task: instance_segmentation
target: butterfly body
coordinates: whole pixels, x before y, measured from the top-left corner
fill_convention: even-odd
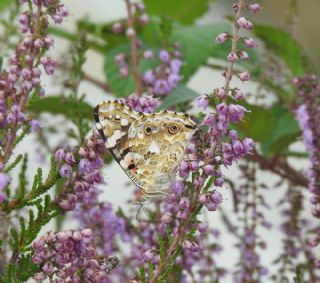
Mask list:
[[[150,200],[151,201],[164,199],[168,192],[170,183],[175,177],[179,163],[183,157],[186,148],[195,130],[196,125],[187,114],[168,111],[163,111],[151,114],[138,112],[134,111],[119,101],[105,101],[97,106],[94,111],[94,117],[96,122],[96,126],[106,145],[116,160],[132,181],[141,188],[140,195],[140,201]]]

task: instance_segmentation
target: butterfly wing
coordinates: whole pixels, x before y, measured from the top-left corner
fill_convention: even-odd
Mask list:
[[[146,197],[157,199],[162,196],[168,191],[170,182],[174,179],[177,169],[179,163],[182,159],[187,146],[195,130],[196,125],[189,116],[183,113],[179,113],[167,111],[151,114],[144,114],[140,119],[133,122],[129,129],[128,138],[129,147],[134,161],[138,169],[135,176],[144,184],[143,188]]]
[[[96,123],[96,127],[109,150],[121,167],[133,182],[140,187],[145,186],[134,176],[137,169],[132,157],[132,155],[129,149],[128,136],[128,131],[131,125],[137,120],[141,118],[142,114],[134,111],[119,101],[115,100],[116,101],[105,101],[95,107],[94,112],[94,118]]]

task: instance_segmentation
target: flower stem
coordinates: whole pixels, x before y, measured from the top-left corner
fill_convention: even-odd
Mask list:
[[[239,27],[237,23],[237,20],[241,15],[242,10],[245,6],[244,0],[239,0],[237,4],[237,10],[236,15],[234,20],[234,24],[232,38],[232,44],[231,51],[232,53],[236,53],[237,51],[237,44],[239,40]],[[230,83],[232,79],[233,75],[233,72],[234,62],[230,62],[227,67],[226,71],[225,72],[225,84],[224,88],[226,92],[227,94],[228,92],[230,87]]]
[[[193,213],[197,207],[198,202],[198,198],[201,190],[197,190],[193,196],[189,211],[186,220],[179,223],[178,231],[176,233],[171,245],[170,246],[167,251],[165,259],[162,263],[160,263],[152,278],[150,279],[150,283],[154,283],[158,282],[159,277],[166,271],[169,266],[172,257],[173,257],[179,246],[181,246],[186,234],[188,225],[192,219]]]
[[[139,58],[138,49],[137,44],[138,46],[137,38],[135,32],[129,36],[131,44],[131,53],[133,68],[133,73],[136,86],[136,95],[140,97],[141,96],[143,91],[142,88],[142,83],[139,71]],[[134,31],[135,31],[134,26],[134,18],[132,14],[132,8],[131,4],[129,0],[125,0],[126,4],[127,12],[127,21],[128,29]]]

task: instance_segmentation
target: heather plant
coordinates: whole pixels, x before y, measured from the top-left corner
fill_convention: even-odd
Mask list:
[[[15,282],[226,282],[247,283],[270,282],[319,282],[320,278],[320,226],[319,127],[316,122],[320,112],[320,87],[312,61],[289,32],[255,22],[262,9],[261,4],[238,0],[230,8],[230,14],[224,22],[204,25],[194,22],[208,10],[210,1],[124,0],[125,18],[110,22],[96,23],[94,17],[80,19],[59,0],[1,1],[0,60],[0,283]],[[84,81],[100,89],[107,99],[116,99],[134,111],[151,114],[167,109],[190,114],[197,127],[163,199],[136,205],[141,190],[124,181],[122,185],[132,192],[125,206],[117,199],[107,198],[104,193],[118,177],[110,173],[115,160],[107,148],[104,139],[94,127],[92,93],[83,93],[81,86]],[[191,81],[201,67],[220,72],[219,85],[212,84],[210,92],[202,93],[191,87]],[[105,57],[103,73],[106,81],[100,81],[84,69],[89,50]],[[70,47],[59,56],[53,52],[57,40],[65,40]],[[76,29],[72,33],[63,26],[71,14],[76,20]],[[296,166],[296,160],[307,160],[310,164],[301,169]],[[246,85],[255,82],[255,92],[249,92]],[[295,143],[305,144],[301,151],[293,150]],[[297,10],[296,5],[290,15],[293,19]]]

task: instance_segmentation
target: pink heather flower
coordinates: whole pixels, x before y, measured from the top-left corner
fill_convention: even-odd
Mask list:
[[[143,79],[144,83],[151,85],[154,84],[156,78],[155,77],[154,73],[150,70],[148,70],[145,74],[144,72]]]
[[[226,91],[225,91],[224,87],[220,87],[222,88],[217,88],[215,91],[215,95],[220,99],[224,99],[227,95]]]
[[[159,95],[163,95],[168,94],[171,90],[171,88],[167,81],[163,79],[159,79],[155,81],[154,88],[154,94]]]
[[[165,50],[161,50],[159,54],[159,57],[161,61],[165,63],[169,62],[170,58],[170,56],[168,52],[168,51]]]
[[[32,119],[30,123],[31,127],[31,131],[33,132],[36,132],[41,126],[40,127],[40,122],[37,120],[33,119],[33,121]]]
[[[214,175],[214,167],[212,165],[208,164],[203,167],[204,172],[207,176],[211,176]]]
[[[119,71],[120,77],[127,77],[129,75],[129,71],[128,67],[121,67]]]
[[[228,112],[229,116],[231,122],[236,123],[240,122],[243,118],[246,110],[243,106],[234,104],[230,104],[228,108]]]
[[[72,173],[72,168],[69,164],[66,164],[62,165],[62,166],[60,170],[60,175],[63,177],[71,177]]]
[[[216,43],[221,44],[227,41],[229,37],[229,34],[226,32],[224,32],[220,34],[216,37]]]
[[[44,41],[47,45],[48,46],[53,46],[54,42],[54,39],[52,37],[48,36],[47,35],[44,39]]]
[[[233,52],[229,54],[227,58],[230,62],[235,63],[237,60],[238,62],[239,57],[238,56],[235,52]]]
[[[132,28],[128,28],[126,31],[126,33],[127,37],[131,37],[135,35],[136,33],[134,29]]]
[[[245,51],[240,51],[239,53],[239,57],[244,61],[248,61],[250,58],[247,52]]]
[[[247,48],[255,48],[257,46],[254,40],[255,39],[249,38],[245,38],[244,37],[243,42]]]
[[[178,59],[175,59],[171,61],[170,64],[171,71],[174,73],[179,73],[180,69],[181,68],[183,63],[182,62],[182,61]]]
[[[195,177],[193,184],[197,187],[199,188],[202,187],[203,183],[204,185],[204,179],[200,176],[196,176],[198,177]]]
[[[73,154],[68,152],[68,154],[67,152],[64,158],[65,162],[71,165],[75,163],[76,162],[75,158]]]
[[[236,140],[234,141],[233,141],[232,145],[234,152],[237,156],[242,156],[245,152],[245,150],[241,142],[242,141]]]
[[[58,164],[61,160],[63,160],[65,156],[65,151],[62,149],[58,149],[55,154],[55,159]]]
[[[140,2],[139,2],[135,4],[137,5],[136,6],[138,10],[138,11],[143,12],[144,12],[145,8],[144,4]]]
[[[180,81],[181,80],[181,76],[180,75],[175,73],[171,73],[168,77],[168,82],[172,89],[176,87]]]
[[[145,25],[149,22],[149,18],[147,14],[144,14],[139,17],[139,22],[141,25]]]
[[[201,194],[199,197],[199,201],[201,204],[205,204],[206,203],[208,198],[207,199],[207,195]]]
[[[240,89],[236,88],[233,93],[234,97],[236,100],[240,100],[244,99],[244,94]]]
[[[255,142],[250,138],[245,138],[242,142],[244,148],[247,153],[251,152],[255,147]]]
[[[152,59],[153,57],[153,51],[151,50],[147,50],[145,51],[144,52],[143,57],[148,60],[148,59]]]
[[[183,249],[189,250],[192,248],[192,244],[193,245],[191,241],[187,240],[185,240],[182,245],[183,247]]]
[[[251,77],[250,79],[250,74],[248,72],[244,71],[242,73],[241,71],[238,75],[239,79],[244,82],[246,81],[250,81]]]
[[[261,5],[260,5],[257,3],[253,4],[252,4],[248,6],[247,5],[249,12],[250,10],[250,13],[254,14],[258,13],[261,9],[262,8]]]
[[[222,197],[221,193],[220,193],[216,191],[214,191],[211,195],[211,199],[216,205],[217,203],[217,205],[222,203]]]
[[[152,249],[150,249],[143,253],[143,260],[145,261],[149,261],[153,260],[153,259],[155,255],[155,251]]]
[[[204,223],[200,223],[198,226],[198,231],[201,233],[205,233],[206,232],[208,228],[208,224]]]
[[[238,139],[238,134],[236,130],[230,130],[228,136],[229,134],[229,137],[232,141]]]
[[[218,179],[217,177],[214,181],[214,185],[218,187],[221,187],[224,183],[224,179],[220,177]]]
[[[253,28],[253,24],[248,20],[244,17],[239,17],[241,18],[238,18],[236,22],[239,27],[242,28],[249,30],[251,30]]]
[[[208,106],[209,102],[208,101],[208,96],[206,95],[202,95],[197,98],[196,99],[198,107],[203,108],[205,110]]]
[[[76,195],[71,193],[70,193],[60,196],[57,202],[60,208],[64,210],[65,211],[72,211],[75,209],[78,199]]]
[[[121,33],[123,30],[122,26],[120,22],[117,22],[113,24],[112,29],[114,33]]]
[[[1,173],[0,174],[0,203],[2,203],[6,198],[4,191],[4,189],[8,184],[10,180],[9,176],[7,174]]]
[[[115,59],[116,63],[120,65],[124,63],[126,58],[126,55],[123,53],[118,53],[115,57]]]
[[[39,272],[35,274],[33,278],[34,278],[34,279],[37,283],[41,283],[46,279],[46,275],[42,272]]]
[[[173,217],[172,213],[168,212],[166,212],[166,214],[165,212],[161,218],[161,222],[165,224],[168,224],[172,222]]]

